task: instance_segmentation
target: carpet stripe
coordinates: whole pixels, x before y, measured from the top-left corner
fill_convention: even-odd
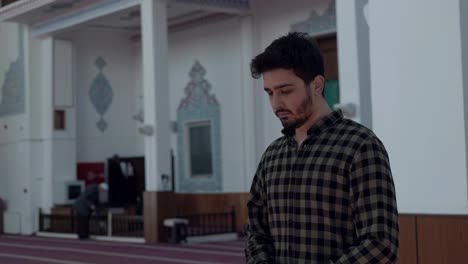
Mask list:
[[[135,259],[156,260],[177,263],[198,264],[202,264],[217,263],[215,262],[199,261],[193,260],[173,258],[151,256],[131,255],[133,254],[103,252],[101,251],[91,250],[75,249],[59,247],[37,246],[23,245],[15,244],[0,242],[0,245],[7,247],[21,248],[26,249],[37,249],[53,251],[58,252],[71,252],[97,255],[115,257],[122,257]]]
[[[86,241],[61,239],[60,242],[54,240],[54,239],[30,237],[33,239],[29,239],[24,237],[18,237],[8,236],[8,238],[33,241],[35,240],[39,241],[43,241],[51,243],[58,243],[62,246],[64,243],[78,245],[97,245],[101,246],[110,247],[114,249],[120,247],[124,248],[126,250],[129,248],[152,249],[163,250],[167,251],[192,253],[199,254],[204,254],[225,256],[240,257],[244,257],[243,249],[239,249],[238,251],[234,252],[225,252],[208,250],[195,248],[188,244],[178,244],[177,247],[172,246],[152,245],[147,245],[133,244],[112,242],[108,242]]]
[[[33,261],[49,263],[66,264],[93,264],[89,262],[83,262],[71,261],[52,259],[54,258],[37,257],[21,255],[10,254],[6,253],[0,253],[0,257],[1,257],[26,260]]]

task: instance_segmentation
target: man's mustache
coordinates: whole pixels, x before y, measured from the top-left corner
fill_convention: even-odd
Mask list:
[[[292,114],[292,112],[288,110],[284,109],[279,109],[275,111],[275,113],[278,117],[279,113],[284,112],[282,113],[287,113]]]

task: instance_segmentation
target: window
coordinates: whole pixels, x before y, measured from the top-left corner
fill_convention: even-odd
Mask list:
[[[65,130],[65,110],[54,110],[54,130]]]
[[[190,123],[189,122],[187,131],[188,131],[188,141],[189,150],[188,154],[189,156],[188,161],[190,176],[193,177],[211,177],[213,173],[212,146],[211,124],[210,121],[206,121],[202,122]]]
[[[176,192],[186,192],[190,193],[199,192],[219,192],[223,190],[222,160],[221,143],[221,107],[216,98],[215,94],[211,93],[212,87],[210,83],[205,77],[206,71],[202,64],[196,61],[190,72],[191,79],[185,88],[185,97],[181,99],[177,112],[177,167],[175,181],[175,188]]]

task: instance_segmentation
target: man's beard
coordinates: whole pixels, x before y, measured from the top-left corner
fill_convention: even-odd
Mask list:
[[[312,113],[309,109],[310,108],[312,103],[311,101],[311,97],[307,96],[301,103],[297,109],[295,116],[292,120],[290,119],[280,119],[280,120],[282,124],[285,129],[296,129],[300,127],[306,123]],[[292,114],[293,114],[291,111],[287,110],[280,110],[276,112],[286,111]]]

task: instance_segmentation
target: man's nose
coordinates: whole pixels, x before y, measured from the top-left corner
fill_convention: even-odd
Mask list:
[[[281,107],[283,103],[281,99],[278,95],[274,94],[270,97],[270,102],[273,109],[275,111]]]

